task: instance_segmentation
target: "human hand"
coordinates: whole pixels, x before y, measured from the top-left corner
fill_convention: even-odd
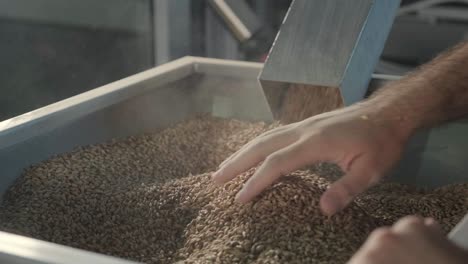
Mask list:
[[[346,174],[331,185],[321,198],[320,205],[323,212],[327,215],[331,215],[344,208],[356,196],[378,181],[399,160],[403,148],[410,133],[398,130],[398,121],[380,113],[378,107],[370,104],[358,104],[353,106],[315,116],[299,122],[277,128],[263,134],[247,144],[222,163],[218,171],[213,174],[213,180],[218,184],[222,184],[232,179],[243,172],[263,161],[261,165],[243,187],[236,197],[239,202],[248,202],[283,175],[287,174],[306,165],[322,161],[334,162],[341,167]]]
[[[436,223],[433,219],[425,219],[414,216],[409,216],[400,220],[391,227],[380,228],[371,233],[368,239],[347,264],[377,264],[395,263],[404,264],[408,263],[415,264],[419,263],[430,264],[434,263],[457,264],[468,263],[468,253],[454,244],[446,238]]]

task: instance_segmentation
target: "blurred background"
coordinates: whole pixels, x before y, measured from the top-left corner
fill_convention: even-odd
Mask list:
[[[0,121],[4,120],[97,87],[118,80],[161,64],[187,55],[263,62],[292,0],[97,0],[0,0]],[[403,1],[376,72],[395,75],[401,75],[429,60],[443,50],[463,40],[468,40],[468,0],[449,1],[437,0]],[[232,19],[240,19],[247,28],[238,28]]]

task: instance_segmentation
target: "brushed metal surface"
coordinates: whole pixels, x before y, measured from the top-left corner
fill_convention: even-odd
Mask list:
[[[344,102],[348,105],[360,100],[364,97],[372,73],[382,51],[400,1],[392,0],[359,0],[355,1],[339,0],[294,0],[271,49],[263,70],[259,77],[262,82],[275,82],[305,84],[313,86],[324,86],[340,88]],[[268,84],[263,87],[268,98]]]
[[[350,105],[363,99],[365,95],[371,76],[374,71],[384,47],[400,4],[400,0],[374,0],[367,17],[366,22],[354,47],[353,52],[346,67],[346,72],[342,77],[340,89],[345,105]]]
[[[295,0],[290,7],[264,66],[260,79],[265,80],[328,86],[339,86],[349,60],[372,4],[372,0],[349,1],[345,0]]]
[[[93,264],[137,264],[137,262],[129,261],[117,258],[73,248],[60,245],[35,239],[29,238],[0,231],[0,263],[11,264],[82,264],[86,263]]]
[[[468,250],[468,214],[466,214],[464,218],[455,226],[449,234],[448,236],[450,240],[451,240],[455,243],[460,247],[466,250]]]

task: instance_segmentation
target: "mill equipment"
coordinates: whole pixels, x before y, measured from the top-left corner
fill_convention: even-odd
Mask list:
[[[332,0],[323,1],[295,0],[271,50],[266,64],[191,57],[183,58],[10,119],[0,123],[0,165],[2,172],[0,179],[0,196],[21,173],[23,169],[57,154],[68,152],[77,147],[165,128],[174,123],[202,113],[221,117],[255,121],[272,121],[276,112],[281,108],[282,94],[293,84],[298,83],[312,89],[317,86],[339,90],[346,105],[362,100],[368,89],[374,90],[397,77],[372,74],[386,39],[399,3],[392,0],[362,0],[356,1]],[[460,139],[468,129],[466,122],[460,121],[416,135],[408,147],[403,160],[393,175],[393,180],[408,184],[422,186],[436,186],[465,181],[468,167],[464,159],[468,143]],[[129,261],[16,235],[0,232],[0,262],[29,264],[50,263],[134,263]],[[456,227],[449,237],[456,242],[466,246],[466,218],[464,223]],[[414,175],[414,178],[404,178],[400,175]],[[444,179],[436,176],[447,175]]]

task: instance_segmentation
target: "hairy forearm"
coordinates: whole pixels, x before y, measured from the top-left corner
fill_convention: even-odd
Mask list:
[[[396,123],[397,131],[402,137],[408,137],[420,128],[433,126],[448,120],[453,120],[468,115],[468,42],[464,42],[445,52],[412,73],[395,82],[390,83],[374,94],[369,100],[363,103],[371,106],[382,116],[384,120],[390,123]]]

